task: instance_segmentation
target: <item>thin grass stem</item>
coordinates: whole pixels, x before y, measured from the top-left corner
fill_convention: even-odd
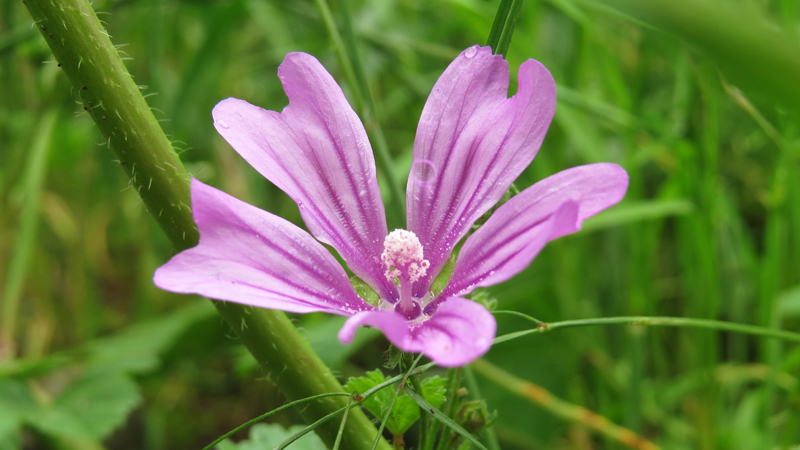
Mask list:
[[[315,396],[288,403],[248,421],[219,437],[202,449],[205,450],[211,450],[216,445],[238,432],[275,414],[285,409],[296,406],[303,403],[322,398],[336,396],[351,396],[350,394],[344,393],[329,393]],[[339,436],[337,436],[337,444],[339,440]]]
[[[335,442],[332,450],[338,450],[340,445],[345,426],[347,422],[349,411],[352,404],[353,396],[351,395],[345,410]]]

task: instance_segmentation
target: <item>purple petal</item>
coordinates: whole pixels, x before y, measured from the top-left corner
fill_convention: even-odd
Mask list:
[[[486,353],[491,345],[496,333],[496,323],[494,317],[481,305],[473,301],[457,297],[450,297],[440,305],[433,317],[421,323],[409,323],[401,314],[391,311],[366,311],[355,315],[348,320],[339,333],[339,339],[346,344],[353,339],[357,327],[362,325],[375,327],[381,330],[394,345],[406,352],[422,352],[438,365],[445,367],[461,366],[469,363]]]
[[[408,226],[419,237],[431,266],[427,277],[415,284],[415,295],[421,296],[426,292],[455,246],[467,233],[474,222],[499,200],[512,182],[530,163],[538,151],[554,113],[556,97],[554,82],[549,72],[538,61],[528,60],[519,67],[519,89],[513,97],[507,98],[509,80],[508,63],[499,55],[492,55],[489,47],[480,48],[476,46],[466,50],[453,61],[436,83],[423,111],[415,140],[412,169],[407,186]]]
[[[372,151],[363,126],[332,77],[314,57],[303,53],[288,54],[277,72],[290,102],[283,112],[268,111],[237,99],[225,99],[215,107],[213,113],[216,129],[242,157],[264,176],[294,199],[307,226],[316,238],[336,249],[354,273],[373,287],[383,299],[392,300],[398,296],[396,286],[384,277],[380,259],[387,230],[384,207],[380,196]]]
[[[198,181],[192,180],[192,199],[193,215],[200,232],[199,246],[181,252],[156,271],[154,281],[158,287],[173,292],[198,294],[212,298],[261,307],[301,313],[320,311],[343,315],[351,315],[373,307],[363,301],[355,292],[343,268],[329,252],[309,234],[287,221],[243,202]]]
[[[459,255],[450,281],[440,296],[463,295],[472,291],[475,287],[493,285],[509,279],[527,267],[548,241],[579,230],[585,219],[617,203],[623,198],[628,186],[628,176],[624,169],[615,164],[599,163],[564,170],[537,183],[514,197],[496,211],[464,244]]]

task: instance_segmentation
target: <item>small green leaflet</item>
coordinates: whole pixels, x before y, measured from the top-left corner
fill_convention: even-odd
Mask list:
[[[393,434],[398,435],[405,433],[419,418],[420,409],[417,403],[404,392],[401,392],[395,403],[386,426]],[[446,399],[445,379],[433,375],[421,381],[424,399],[432,405],[438,406],[444,403]],[[363,393],[386,380],[381,371],[377,369],[366,373],[364,377],[351,377],[344,387],[346,392],[354,392]],[[382,389],[364,401],[363,405],[376,417],[382,418],[391,404],[394,393],[394,389]]]

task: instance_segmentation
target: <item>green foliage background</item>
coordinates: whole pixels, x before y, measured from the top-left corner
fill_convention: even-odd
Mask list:
[[[560,90],[556,116],[538,157],[516,183],[521,188],[567,167],[601,161],[619,162],[631,174],[631,186],[624,203],[585,225],[584,231],[551,243],[523,274],[491,290],[501,309],[519,310],[546,321],[620,315],[662,315],[709,318],[800,330],[800,153],[797,92],[800,6],[793,0],[526,1],[507,55],[513,73],[526,58],[539,59],[551,70]],[[8,341],[0,345],[0,448],[198,448],[237,425],[282,403],[282,398],[204,300],[161,292],[150,283],[153,271],[171,256],[171,246],[145,209],[57,65],[21,1],[0,3],[0,302],[21,299],[14,321],[15,360],[11,361]],[[696,330],[610,327],[564,330],[499,344],[486,357],[498,366],[646,436],[664,448],[743,449],[786,447],[800,443],[800,347],[740,335]],[[128,66],[193,176],[302,225],[296,205],[244,163],[212,129],[210,111],[216,102],[231,95],[277,111],[287,104],[275,72],[287,51],[313,53],[350,94],[314,2],[99,0],[92,3],[128,61]],[[400,179],[407,175],[416,124],[431,86],[456,54],[487,37],[497,3],[477,0],[349,1],[361,58]],[[621,448],[479,378],[488,405],[499,412],[495,429],[503,448]],[[342,380],[379,366],[386,343],[379,333],[364,330],[349,348],[333,342],[340,318],[297,315],[297,324]],[[510,316],[498,316],[499,334],[530,327],[529,323]],[[301,422],[295,413],[276,418],[283,426]]]

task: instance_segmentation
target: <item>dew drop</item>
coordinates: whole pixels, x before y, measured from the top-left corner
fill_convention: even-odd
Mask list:
[[[220,127],[224,129],[228,129],[230,128],[228,124],[225,122],[221,120],[217,120],[215,123]]]
[[[464,51],[464,55],[466,58],[470,58],[474,57],[477,53],[477,47],[475,46],[469,48]]]
[[[417,159],[412,164],[411,171],[414,181],[422,185],[427,185],[435,180],[437,176],[437,168],[430,160],[422,159]]]

